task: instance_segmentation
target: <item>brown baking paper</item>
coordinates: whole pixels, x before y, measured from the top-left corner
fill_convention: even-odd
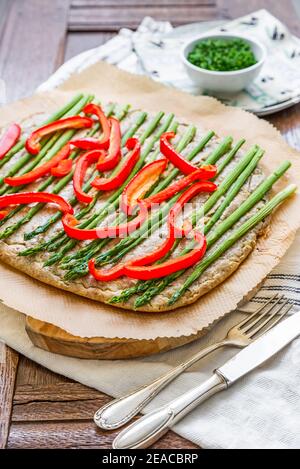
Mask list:
[[[210,325],[222,316],[231,311],[253,290],[278,263],[294,239],[295,233],[300,224],[300,197],[298,193],[281,206],[273,216],[268,236],[259,240],[255,249],[234,274],[222,284],[193,304],[167,313],[142,313],[123,310],[77,296],[46,285],[25,275],[5,265],[0,266],[1,283],[0,288],[0,297],[5,304],[23,313],[56,325],[74,335],[84,337],[95,337],[145,339],[153,339],[159,337],[170,337],[189,336]],[[248,146],[257,143],[267,151],[261,164],[267,175],[284,159],[289,159],[293,164],[287,175],[275,187],[276,192],[291,182],[298,182],[300,171],[300,161],[299,154],[287,145],[276,129],[267,122],[238,108],[228,107],[212,98],[203,96],[196,97],[159,84],[147,78],[127,73],[105,63],[98,63],[79,74],[71,77],[56,91],[37,95],[1,109],[0,125],[19,120],[39,111],[51,112],[68,100],[78,91],[92,92],[103,101],[115,101],[124,104],[130,102],[132,106],[146,110],[173,112],[184,122],[200,125],[204,129],[213,129],[221,136],[232,135],[236,140],[242,137],[246,138]]]

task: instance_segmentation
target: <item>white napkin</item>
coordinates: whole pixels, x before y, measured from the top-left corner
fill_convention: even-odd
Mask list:
[[[172,429],[176,432],[204,448],[270,448],[293,449],[300,448],[300,373],[299,369],[300,353],[300,339],[298,339],[265,365],[246,377],[229,389],[212,398],[197,408]],[[203,347],[223,337],[227,330],[242,318],[242,313],[232,313],[228,318],[224,318],[205,338],[173,351],[143,359],[110,361],[106,360],[84,360],[60,356],[39,349],[33,346],[25,332],[23,315],[0,304],[0,339],[22,354],[53,371],[113,396],[118,397],[138,387],[151,381]],[[224,363],[238,351],[232,348],[227,348],[216,352],[203,360],[181,376],[164,390],[145,408],[147,412],[167,402],[200,383],[211,375],[212,370]]]
[[[42,91],[58,86],[73,73],[79,72],[100,60],[104,60],[129,72],[146,75],[167,85],[172,86],[193,94],[202,94],[206,91],[201,89],[190,80],[179,57],[179,51],[185,42],[203,33],[203,28],[199,28],[199,23],[192,24],[187,27],[173,29],[169,22],[158,21],[146,16],[135,32],[123,27],[119,33],[106,43],[94,49],[81,53],[64,64],[45,82],[38,89]],[[242,35],[259,40],[267,50],[267,58],[260,74],[248,89],[231,96],[216,95],[219,99],[228,104],[245,108],[262,113],[266,107],[290,101],[299,103],[300,95],[300,77],[299,73],[300,59],[300,40],[291,34],[286,26],[266,10],[262,9],[232,21],[221,26],[214,27],[217,22],[212,22],[210,32],[225,32]]]
[[[266,364],[243,379],[228,390],[214,397],[200,406],[174,427],[174,431],[204,448],[300,448],[300,373],[299,369],[300,355],[300,339],[297,339],[283,351]],[[224,337],[229,328],[240,321],[243,316],[242,312],[234,312],[219,322],[207,336],[193,343],[166,353],[141,359],[112,361],[106,360],[83,360],[56,355],[36,348],[30,341],[24,329],[24,316],[0,303],[0,339],[22,354],[53,371],[63,375],[115,397],[119,397],[153,380],[190,356],[201,348]],[[291,248],[274,272],[268,278],[254,301],[245,304],[245,310],[252,310],[269,295],[283,290],[290,300],[298,304],[300,300],[299,289],[296,285],[299,281],[298,268],[300,257],[300,232]],[[232,348],[216,351],[186,372],[164,390],[145,408],[147,412],[167,402],[205,380],[215,368],[222,365],[238,351]]]

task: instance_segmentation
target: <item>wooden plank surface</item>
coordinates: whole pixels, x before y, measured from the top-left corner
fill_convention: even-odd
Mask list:
[[[106,6],[118,8],[120,7],[133,7],[142,6],[147,7],[151,13],[152,6],[163,7],[168,7],[185,6],[186,8],[203,6],[216,5],[216,0],[150,0],[152,1],[146,0],[72,0],[71,3],[72,8],[80,8],[84,7],[93,8],[98,8]]]
[[[294,8],[298,0],[249,0],[245,2],[236,0],[134,0],[0,0],[0,78],[6,79],[8,100],[15,99],[29,94],[65,60],[85,50],[104,43],[121,27],[136,27],[145,15],[153,16],[158,19],[172,21],[174,25],[210,19],[234,18],[265,7],[283,20],[294,33],[299,34],[299,8]],[[21,448],[110,448],[115,433],[100,432],[90,419],[95,409],[111,400],[108,396],[58,375],[15,353],[7,347],[0,344],[0,447]],[[269,117],[269,121],[279,129],[290,145],[300,150],[300,104]],[[170,432],[156,444],[155,448],[196,448],[193,444]]]
[[[46,80],[62,62],[64,58],[64,49],[67,25],[67,20],[69,8],[69,0],[10,0],[10,7],[5,24],[0,46],[0,77],[6,81],[7,95],[7,101],[11,101],[23,96],[29,96],[42,81]]]
[[[7,346],[0,342],[0,449],[5,449],[10,428],[10,423],[11,417],[15,383],[18,364],[18,354]]]
[[[69,18],[69,31],[117,31],[121,28],[125,27],[132,28],[136,28],[141,22],[144,17],[150,15],[155,19],[165,21],[170,21],[174,26],[191,22],[200,21],[207,21],[215,18],[217,12],[215,6],[193,6],[189,9],[183,4],[172,7],[168,6],[152,6],[151,9],[138,3],[133,7],[123,6],[122,2],[118,8],[108,6],[104,6],[100,8],[90,8],[85,6],[78,8],[71,8]]]

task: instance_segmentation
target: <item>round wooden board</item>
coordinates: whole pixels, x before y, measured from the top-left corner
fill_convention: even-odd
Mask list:
[[[169,338],[159,338],[152,340],[145,340],[127,339],[96,337],[90,338],[84,338],[72,335],[60,328],[49,323],[27,316],[26,319],[26,332],[34,345],[47,351],[59,354],[78,358],[95,359],[123,359],[147,356],[166,351],[175,348],[193,341],[199,338],[205,334],[206,330],[201,331],[195,335]]]

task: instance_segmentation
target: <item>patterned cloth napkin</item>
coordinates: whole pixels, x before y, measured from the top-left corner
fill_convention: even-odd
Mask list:
[[[300,448],[300,373],[299,369],[300,353],[300,339],[297,339],[282,352],[228,390],[215,396],[197,408],[174,427],[174,431],[204,448]],[[21,353],[44,366],[56,372],[115,397],[121,396],[154,379],[189,357],[203,347],[224,337],[229,328],[241,320],[245,313],[235,312],[222,320],[202,339],[173,351],[142,359],[115,361],[83,360],[55,355],[37,348],[33,346],[24,330],[24,316],[0,303],[0,339]],[[169,23],[157,23],[150,19],[145,19],[136,33],[124,30],[105,45],[82,54],[63,66],[48,82],[39,88],[45,90],[56,86],[70,74],[87,66],[103,58],[127,70],[143,73],[147,72],[146,57],[143,62],[133,48],[133,44],[137,44],[138,34],[146,38],[146,35],[156,42],[161,35],[172,29]],[[298,267],[300,263],[300,235],[298,235],[292,247],[278,266],[267,278],[259,292],[253,300],[245,305],[243,311],[251,311],[276,292],[284,293],[297,308],[300,304],[300,276]],[[227,348],[219,351],[207,357],[183,374],[173,383],[164,390],[145,408],[147,412],[167,402],[208,378],[216,367],[220,366],[236,353],[236,350]],[[261,18],[262,14],[272,18],[267,12],[261,11],[252,16]],[[252,20],[251,27],[257,26],[257,21]],[[277,34],[283,34],[278,25]]]
[[[179,57],[179,51],[184,42],[200,35],[198,23],[187,27],[173,29],[169,22],[161,22],[146,16],[135,33],[128,29],[121,29],[119,34],[103,45],[99,47],[76,56],[61,67],[40,89],[44,90],[56,86],[65,80],[67,76],[74,72],[81,70],[100,60],[104,60],[130,72],[147,75],[170,86],[176,87],[193,94],[202,94],[206,91],[201,89],[190,80],[184,69]],[[252,85],[246,90],[232,96],[215,95],[220,99],[228,104],[253,110],[257,112],[263,110],[267,107],[288,101],[292,99],[297,103],[300,98],[300,40],[292,35],[280,21],[265,10],[260,10],[251,14],[214,28],[209,31],[214,32],[228,32],[255,38],[265,45],[267,52],[267,59],[261,72]]]

